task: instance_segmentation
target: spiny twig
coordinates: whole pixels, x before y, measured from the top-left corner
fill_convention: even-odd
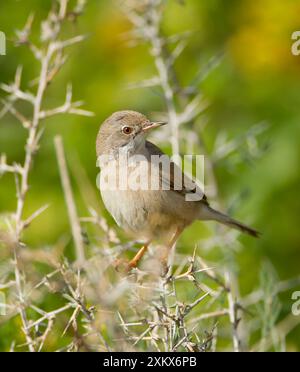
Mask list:
[[[85,261],[84,245],[81,232],[81,228],[77,212],[72,189],[69,177],[65,156],[64,152],[63,143],[61,136],[57,136],[54,141],[61,179],[68,211],[71,229],[72,229],[72,233],[76,250],[76,257],[78,265],[81,267],[84,265]]]

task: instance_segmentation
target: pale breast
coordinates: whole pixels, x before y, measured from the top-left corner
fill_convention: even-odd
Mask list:
[[[103,201],[107,209],[111,214],[118,225],[129,232],[134,233],[136,237],[148,239],[165,235],[172,231],[178,226],[184,226],[189,224],[194,218],[194,211],[196,207],[185,201],[183,196],[171,190],[162,190],[161,187],[151,187],[159,185],[156,179],[159,179],[159,169],[151,173],[151,180],[149,177],[149,162],[139,162],[139,166],[132,169],[121,169],[112,162],[102,169],[101,174],[102,183],[106,187],[100,187]],[[110,177],[110,182],[106,183],[102,179]],[[186,219],[182,216],[190,216]]]
[[[130,231],[137,232],[142,229],[144,229],[147,219],[147,213],[146,209],[141,200],[136,199],[138,193],[134,192],[125,190],[101,190],[102,199],[107,209],[113,217],[118,225],[125,229]]]

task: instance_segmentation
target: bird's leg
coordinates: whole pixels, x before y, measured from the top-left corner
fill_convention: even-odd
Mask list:
[[[150,243],[146,243],[138,252],[134,258],[130,261],[128,265],[129,269],[136,268],[139,262],[142,258],[146,252],[148,248],[149,244]]]
[[[164,271],[168,272],[168,262],[169,254],[171,250],[176,243],[179,237],[184,229],[181,227],[177,227],[176,231],[174,235],[170,241],[166,246],[166,249],[164,254],[162,258],[162,262]]]

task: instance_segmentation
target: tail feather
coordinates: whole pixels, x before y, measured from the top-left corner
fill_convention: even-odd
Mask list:
[[[256,238],[259,238],[261,234],[256,230],[232,218],[227,215],[216,210],[208,206],[207,205],[206,215],[207,219],[212,220],[214,220],[232,228],[234,228],[240,231]]]

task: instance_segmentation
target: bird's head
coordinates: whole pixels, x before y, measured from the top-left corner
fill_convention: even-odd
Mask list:
[[[144,144],[146,135],[153,129],[166,124],[165,122],[151,122],[147,117],[140,113],[133,111],[121,111],[113,113],[108,119],[107,118],[101,126],[97,138],[97,156],[115,153],[121,150],[128,152],[134,153],[138,148]]]

